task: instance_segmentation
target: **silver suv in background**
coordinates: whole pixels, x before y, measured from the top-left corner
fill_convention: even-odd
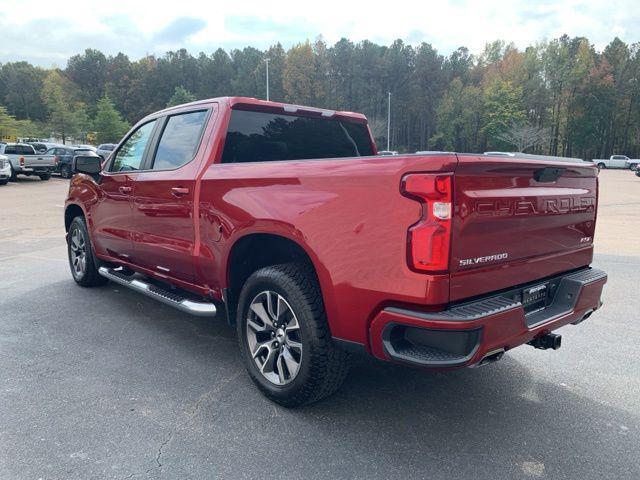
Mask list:
[[[118,144],[113,144],[109,143],[107,144],[102,144],[97,147],[96,153],[104,160],[106,160],[117,145]]]

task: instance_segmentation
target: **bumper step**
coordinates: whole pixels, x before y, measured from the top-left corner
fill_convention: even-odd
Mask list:
[[[146,281],[134,275],[127,275],[119,271],[105,267],[99,267],[99,274],[107,279],[136,291],[167,305],[171,306],[179,310],[196,316],[213,317],[216,315],[216,306],[212,303],[192,299],[178,293],[164,289]]]

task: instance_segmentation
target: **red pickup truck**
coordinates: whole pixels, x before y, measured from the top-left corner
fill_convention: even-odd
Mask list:
[[[202,316],[224,315],[235,326],[249,376],[268,397],[283,405],[294,406],[317,400],[337,390],[346,375],[350,353],[363,351],[380,359],[431,369],[446,369],[483,365],[500,359],[505,351],[526,343],[538,348],[559,348],[561,336],[551,332],[567,324],[581,322],[599,308],[606,273],[591,267],[598,192],[598,171],[595,166],[571,159],[442,153],[378,156],[364,115],[235,97],[201,101],[167,109],[146,117],[132,129],[102,166],[96,157],[76,157],[64,214],[72,278],[81,286],[95,286],[112,280],[183,311]]]

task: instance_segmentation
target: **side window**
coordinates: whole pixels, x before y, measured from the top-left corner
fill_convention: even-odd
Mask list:
[[[171,116],[168,118],[158,145],[153,164],[153,170],[159,170],[176,169],[188,163],[194,158],[199,146],[203,128],[207,117],[207,111],[197,111]]]
[[[9,146],[9,145],[5,147],[5,149],[4,153],[7,154],[15,154],[17,153],[16,148],[15,146]]]
[[[126,141],[117,152],[111,164],[109,171],[114,172],[134,171],[139,170],[142,162],[145,150],[156,122],[155,120],[140,126]]]

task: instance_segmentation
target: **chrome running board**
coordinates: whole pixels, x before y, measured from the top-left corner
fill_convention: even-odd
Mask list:
[[[165,304],[187,313],[197,316],[203,316],[212,317],[216,315],[216,308],[213,303],[189,299],[182,295],[159,287],[132,276],[126,275],[119,271],[105,267],[99,267],[99,274],[107,279],[136,291]]]

